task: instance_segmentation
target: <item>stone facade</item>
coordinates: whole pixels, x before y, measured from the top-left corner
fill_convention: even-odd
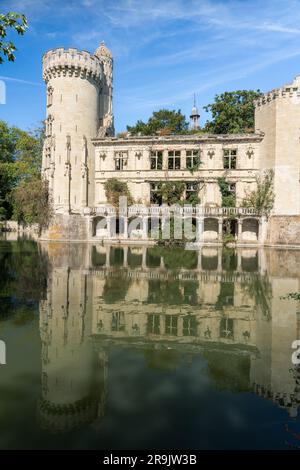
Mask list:
[[[300,75],[292,84],[266,94],[256,102],[255,132],[250,134],[232,135],[209,135],[204,134],[149,136],[132,136],[114,137],[112,102],[113,91],[112,82],[113,59],[111,53],[102,43],[94,54],[74,49],[57,49],[49,51],[43,56],[43,76],[47,86],[47,102],[46,135],[43,159],[43,175],[48,180],[54,207],[53,226],[45,236],[53,239],[73,239],[112,238],[108,225],[104,231],[97,226],[101,215],[105,215],[108,204],[105,192],[105,183],[108,179],[115,178],[126,183],[136,205],[156,206],[161,204],[158,187],[164,181],[184,183],[183,199],[188,202],[193,195],[201,200],[202,215],[194,216],[201,221],[205,241],[220,241],[223,223],[230,217],[222,207],[218,178],[225,177],[236,203],[236,208],[241,208],[246,193],[255,188],[257,175],[265,169],[274,169],[274,188],[276,196],[273,215],[287,217],[300,215],[300,189],[299,185],[300,163],[299,127],[300,117]],[[250,213],[238,211],[233,231],[238,241],[266,243],[267,235],[264,221]],[[140,228],[140,237],[144,239],[147,229],[144,221]],[[199,117],[195,104],[191,116],[192,124],[195,128],[194,116]],[[128,229],[126,225],[126,231],[118,234],[120,238],[128,238]],[[241,212],[244,217],[240,224]]]

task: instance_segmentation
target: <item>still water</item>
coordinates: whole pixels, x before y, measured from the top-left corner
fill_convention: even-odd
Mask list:
[[[116,247],[75,244],[39,244],[29,241],[2,241],[0,245],[0,339],[6,343],[6,365],[0,365],[0,449],[283,449],[300,448],[300,421],[297,414],[300,401],[300,367],[292,363],[292,342],[300,337],[300,307],[298,301],[282,299],[287,293],[300,291],[300,251],[249,249],[230,250],[205,247],[200,251],[188,251],[155,247]]]

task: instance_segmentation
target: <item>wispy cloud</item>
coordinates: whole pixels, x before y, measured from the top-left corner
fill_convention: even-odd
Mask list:
[[[0,75],[0,80],[8,81],[22,84],[36,86],[43,86],[43,83],[41,82],[35,82],[27,80],[17,78],[13,77],[6,76]]]

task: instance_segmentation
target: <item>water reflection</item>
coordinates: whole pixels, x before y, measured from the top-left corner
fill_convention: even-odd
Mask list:
[[[40,405],[40,414],[44,425],[58,430],[78,425],[83,421],[94,421],[105,413],[110,349],[113,345],[124,348],[134,348],[144,351],[149,365],[177,363],[179,355],[203,354],[208,363],[208,374],[218,388],[234,391],[251,391],[273,401],[288,412],[290,416],[296,416],[300,398],[298,386],[298,371],[291,363],[291,344],[299,335],[300,324],[297,303],[280,299],[287,292],[300,290],[299,273],[282,274],[281,264],[287,257],[287,252],[250,249],[236,251],[204,248],[200,252],[152,247],[67,246],[55,244],[45,246],[52,267],[48,282],[47,298],[40,305],[40,322],[43,358],[43,398]],[[289,254],[300,261],[300,252]]]
[[[27,410],[8,416],[22,416],[31,422],[32,441],[28,436],[29,448],[39,438],[39,447],[128,448],[153,446],[157,448],[226,448],[288,447],[293,439],[292,433],[299,424],[297,416],[300,402],[300,369],[291,362],[291,343],[300,337],[300,314],[299,303],[281,298],[289,292],[300,291],[300,252],[252,248],[233,250],[205,247],[200,251],[137,246],[111,246],[50,243],[38,245],[29,241],[14,243],[0,242],[0,339],[7,319],[12,322],[12,337],[21,329],[28,335],[27,327],[38,319],[42,358],[38,371],[41,380],[34,403],[34,416],[29,417]],[[12,385],[9,395],[0,394],[0,406],[16,409]],[[24,425],[11,424],[12,447],[20,447],[19,429],[24,429]],[[178,427],[185,430],[185,441],[175,433]],[[23,371],[15,387],[21,394]],[[23,366],[24,357],[17,357],[17,361]],[[68,440],[60,441],[61,432]],[[16,354],[23,350],[18,343]]]

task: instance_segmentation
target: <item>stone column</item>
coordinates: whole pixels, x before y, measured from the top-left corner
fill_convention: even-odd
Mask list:
[[[218,263],[217,270],[218,272],[222,272],[222,250],[218,250]]]
[[[202,271],[202,249],[198,251],[198,258],[197,269],[198,271]]]
[[[107,269],[108,268],[110,267],[110,248],[108,245],[106,248],[106,261],[105,265]]]
[[[260,244],[264,244],[266,240],[267,236],[267,220],[265,216],[261,216],[259,220],[259,226],[258,241]]]
[[[146,269],[147,267],[146,259],[147,253],[147,248],[145,247],[143,247],[142,258],[142,269]]]
[[[258,253],[258,266],[259,272],[261,275],[265,275],[267,271],[267,265],[266,254],[263,248],[259,248]]]
[[[123,267],[127,268],[128,266],[128,247],[126,246],[124,247],[123,248]]]
[[[218,240],[221,244],[222,243],[223,237],[223,219],[224,218],[220,217],[218,219]]]
[[[163,170],[167,170],[168,168],[168,151],[169,150],[165,149],[163,151],[163,161],[162,168]]]
[[[242,242],[242,223],[243,221],[240,217],[237,222],[238,222],[238,235],[237,240],[238,242]]]
[[[237,271],[240,272],[242,271],[242,254],[241,250],[238,250],[237,253]]]
[[[197,217],[196,222],[196,241],[200,243],[203,243],[204,237],[204,217],[200,215],[200,216]]]
[[[126,240],[128,237],[128,217],[125,217],[124,215],[123,219],[124,229],[123,236]]]
[[[143,223],[142,221],[143,229],[143,239],[148,239],[148,217],[146,216],[145,215],[142,219]]]
[[[181,150],[181,169],[185,170],[186,168],[186,150]]]

